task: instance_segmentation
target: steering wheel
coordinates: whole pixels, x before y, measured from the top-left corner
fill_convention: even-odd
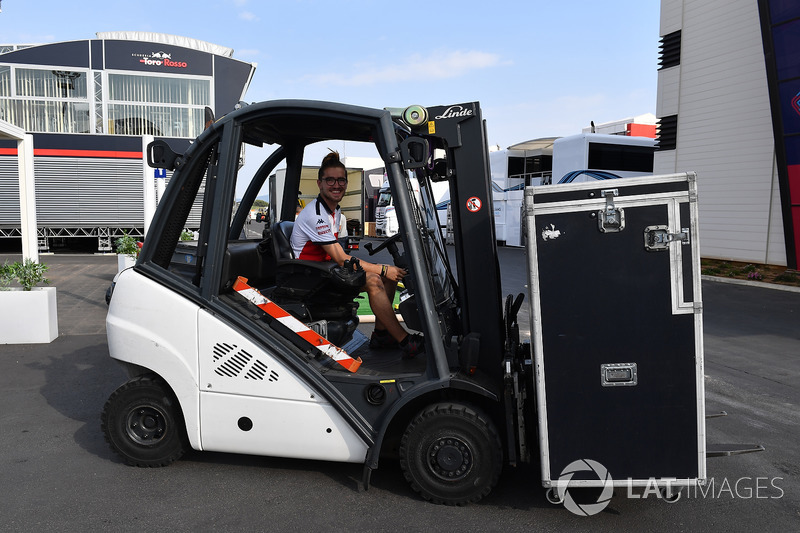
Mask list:
[[[370,242],[366,243],[364,247],[368,252],[370,256],[371,256],[381,251],[386,248],[389,248],[389,253],[396,259],[395,255],[398,251],[395,243],[400,239],[401,235],[399,232],[382,242],[379,246],[373,249],[372,243]]]
[[[397,245],[398,240],[401,238],[401,234],[397,233],[383,242],[378,246],[373,249],[372,242],[368,242],[363,246],[371,256],[387,248],[393,259],[394,264],[398,267],[408,270],[408,266],[404,255],[401,255]],[[404,279],[404,286],[413,294],[415,291],[413,274]]]

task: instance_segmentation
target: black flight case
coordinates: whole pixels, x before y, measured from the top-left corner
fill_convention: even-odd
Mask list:
[[[531,332],[543,487],[549,488],[548,497],[571,486],[604,487],[653,487],[666,496],[705,482],[706,472],[702,315],[696,174],[677,174],[531,187],[525,189],[524,211],[531,311]]]

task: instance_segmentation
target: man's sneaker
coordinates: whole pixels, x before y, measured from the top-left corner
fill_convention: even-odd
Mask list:
[[[385,330],[374,330],[369,341],[369,347],[372,349],[388,349],[397,348],[400,344]]]
[[[423,353],[425,349],[424,344],[424,338],[422,335],[414,334],[409,334],[400,344],[403,355],[402,356],[403,359],[411,359],[420,353]]]

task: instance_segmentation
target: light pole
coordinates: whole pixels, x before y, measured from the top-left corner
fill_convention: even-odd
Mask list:
[[[62,104],[62,121],[66,124],[67,119],[66,115],[67,103],[66,99],[75,88],[75,81],[82,73],[69,71],[61,71],[53,70],[52,72],[58,79],[58,85],[61,89],[64,100]],[[69,133],[64,127],[61,132],[64,133]]]

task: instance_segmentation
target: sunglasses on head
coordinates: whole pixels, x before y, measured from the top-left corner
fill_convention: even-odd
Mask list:
[[[335,178],[337,177],[322,177],[324,178],[320,178],[328,185],[331,186],[335,184],[344,185],[348,184],[347,183],[347,178],[343,177]]]

